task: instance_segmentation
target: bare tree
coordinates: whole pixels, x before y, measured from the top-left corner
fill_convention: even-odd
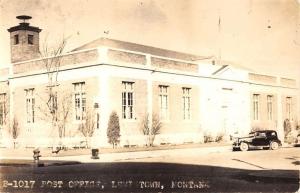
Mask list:
[[[90,147],[89,139],[92,137],[95,130],[96,124],[95,117],[95,113],[93,109],[92,108],[88,108],[83,123],[80,124],[78,130],[82,133],[85,138],[86,144],[86,148]]]
[[[9,105],[9,101],[8,96],[5,92],[4,94],[0,94],[0,112],[1,116],[0,125],[5,126],[7,126],[8,121]]]
[[[293,141],[292,136],[292,128],[291,123],[289,119],[285,119],[283,124],[284,130],[284,141],[290,143]]]
[[[71,109],[72,105],[72,94],[66,94],[59,99],[62,99],[58,102],[57,115],[57,119],[59,135],[60,138],[64,138],[66,135],[65,130],[66,132],[66,124],[67,124]]]
[[[147,138],[147,145],[149,146],[153,146],[154,141],[156,136],[161,133],[160,132],[162,127],[162,123],[160,119],[159,115],[155,114],[152,115],[152,126],[150,126],[149,114],[146,114],[143,119],[141,129],[143,133]]]
[[[60,92],[58,92],[62,94],[60,94],[56,96],[56,102],[55,117],[53,118],[54,114],[49,111],[46,100],[42,99],[44,98],[40,96],[39,97],[42,102],[37,108],[38,108],[41,115],[39,118],[42,120],[51,122],[52,130],[53,131],[57,131],[58,136],[60,141],[59,142],[61,146],[64,142],[64,138],[66,137],[66,126],[69,120],[69,117],[71,113],[72,105],[72,93]]]
[[[3,138],[3,134],[6,132],[10,133],[10,126],[8,112],[9,114],[9,101],[7,93],[1,93],[0,96],[0,140],[1,142]]]
[[[66,45],[66,39],[64,38],[60,44],[58,44],[57,48],[54,48],[50,49],[47,44],[44,44],[42,52],[40,52],[41,56],[43,59],[44,66],[47,72],[48,82],[47,89],[48,93],[47,106],[52,116],[53,121],[55,121],[56,117],[57,107],[57,96],[58,78],[59,70],[61,65],[61,61],[62,57],[61,56],[63,52]]]
[[[67,101],[71,98],[69,95],[62,97],[62,103],[58,103],[58,88],[59,86],[58,77],[61,65],[62,55],[66,45],[67,39],[63,38],[56,48],[50,48],[47,43],[44,44],[40,53],[41,58],[42,56],[42,61],[46,70],[47,77],[48,81],[46,86],[47,88],[47,95],[46,100],[43,100],[46,106],[46,110],[44,109],[42,110],[44,114],[50,115],[51,119],[51,126],[52,130],[57,130],[60,141],[65,135],[65,128],[67,117],[68,117],[71,104]],[[61,107],[58,105],[61,104]]]

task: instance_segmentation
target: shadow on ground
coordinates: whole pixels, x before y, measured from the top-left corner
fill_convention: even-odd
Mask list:
[[[61,193],[70,192],[74,193],[79,192],[171,192],[175,193],[178,192],[296,192],[299,188],[299,172],[295,170],[246,170],[233,168],[209,166],[210,165],[195,165],[162,163],[129,162],[122,162],[118,163],[91,163],[63,165],[50,165],[46,167],[20,167],[4,166],[0,167],[1,177],[0,186],[1,192],[59,192]],[[31,183],[35,182],[32,187],[25,187],[26,183]],[[12,186],[7,185],[12,182]]]

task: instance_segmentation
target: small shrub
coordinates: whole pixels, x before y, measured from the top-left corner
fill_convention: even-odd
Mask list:
[[[216,142],[220,142],[224,140],[225,133],[224,135],[224,133],[220,133],[216,136],[215,141]]]

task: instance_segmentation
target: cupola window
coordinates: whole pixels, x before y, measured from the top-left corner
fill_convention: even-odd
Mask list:
[[[19,44],[19,35],[17,34],[15,35],[14,36],[14,42],[15,46],[17,44]]]
[[[28,35],[28,44],[34,45],[33,44],[33,35]]]

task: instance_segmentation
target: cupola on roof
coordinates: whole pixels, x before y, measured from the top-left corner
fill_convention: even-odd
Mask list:
[[[23,21],[24,22],[19,23],[19,25],[17,26],[12,27],[8,29],[8,32],[12,32],[22,30],[37,32],[41,32],[41,29],[37,27],[31,26],[30,26],[28,22],[25,21],[32,19],[31,18],[33,17],[25,15],[19,15],[21,16],[17,16],[16,18]]]

